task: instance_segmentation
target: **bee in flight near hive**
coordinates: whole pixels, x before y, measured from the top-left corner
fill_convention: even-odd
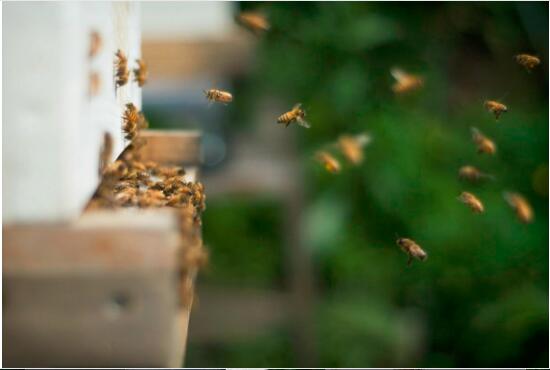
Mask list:
[[[204,91],[206,97],[209,101],[210,103],[215,102],[219,102],[225,104],[227,104],[233,101],[233,98],[231,93],[224,91],[216,89],[210,89]]]
[[[126,56],[120,49],[115,53],[116,59],[115,64],[115,68],[116,86],[119,87],[124,85],[128,82],[130,73],[128,67],[128,61]]]
[[[315,157],[324,167],[328,172],[335,174],[335,173],[339,173],[341,168],[339,161],[335,158],[329,153],[325,151],[320,151],[316,152]]]
[[[467,192],[463,191],[458,198],[461,202],[465,204],[475,213],[482,213],[484,212],[484,208],[483,204],[476,196],[471,193]]]
[[[494,114],[497,122],[501,115],[501,114],[507,112],[508,110],[507,106],[499,102],[490,100],[488,100],[484,102],[484,107],[490,112]]]
[[[303,127],[307,128],[311,127],[309,123],[304,119],[306,115],[305,111],[301,107],[301,103],[297,103],[292,109],[292,110],[285,113],[278,117],[277,122],[279,124],[285,124],[285,127],[287,127],[294,122]]]
[[[519,54],[515,56],[517,63],[524,67],[529,72],[533,69],[541,63],[539,62],[541,62],[539,58],[535,56],[527,54]]]
[[[397,245],[409,256],[407,264],[410,266],[413,260],[416,259],[421,261],[425,261],[428,256],[426,252],[414,241],[412,239],[404,238],[398,238],[396,241]]]
[[[464,165],[466,166],[462,166],[459,170],[459,179],[474,182],[476,182],[482,179],[489,179],[493,180],[495,176],[488,174],[484,173],[475,167],[470,165]]]
[[[139,87],[141,87],[146,83],[148,76],[148,71],[146,63],[141,59],[137,59],[136,62],[138,66],[138,68],[133,69],[134,75],[134,79],[138,84]]]
[[[476,128],[472,126],[471,130],[473,142],[477,145],[478,153],[486,153],[492,155],[496,153],[496,147],[495,143],[484,135]]]
[[[92,31],[90,35],[90,42],[89,57],[91,58],[97,55],[100,49],[101,49],[102,41],[100,34],[96,31]]]
[[[340,136],[338,140],[338,146],[340,150],[346,159],[351,163],[355,165],[360,164],[363,160],[363,147],[371,141],[371,137],[365,133],[356,136],[344,135]]]
[[[256,34],[260,34],[269,30],[270,25],[266,18],[263,14],[256,12],[241,12],[236,18],[239,23]]]
[[[527,200],[521,194],[512,192],[503,192],[503,196],[507,203],[514,209],[519,220],[523,223],[529,223],[533,221],[534,217],[534,213],[531,206]]]
[[[390,72],[393,77],[395,78],[396,82],[392,85],[392,89],[396,94],[400,94],[415,90],[423,86],[424,80],[420,77],[415,75],[409,74],[398,68],[392,68]]]

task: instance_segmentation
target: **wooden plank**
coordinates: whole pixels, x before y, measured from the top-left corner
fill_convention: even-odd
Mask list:
[[[146,139],[147,143],[142,149],[142,154],[145,160],[151,160],[162,164],[181,165],[196,165],[202,162],[202,156],[200,148],[201,142],[201,135],[199,131],[178,131],[156,130],[143,130],[141,133],[142,137]]]

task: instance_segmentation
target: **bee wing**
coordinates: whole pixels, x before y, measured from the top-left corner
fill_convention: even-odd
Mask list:
[[[300,108],[302,104],[300,103],[298,103],[294,105],[292,109],[293,110],[298,109]]]
[[[359,145],[362,147],[368,144],[372,141],[372,137],[366,133],[361,133],[363,134],[356,135],[355,138]]]
[[[508,206],[515,207],[514,196],[513,198],[513,193],[507,191],[503,191],[502,195],[503,195],[504,200],[510,205]]]
[[[297,124],[305,128],[310,128],[311,126],[308,122],[301,118],[297,118],[296,120]]]
[[[471,127],[470,129],[472,136],[477,137],[481,136],[481,134],[480,130],[475,127]]]
[[[393,67],[390,71],[391,75],[398,81],[399,81],[406,77],[407,75],[402,69],[395,67]]]

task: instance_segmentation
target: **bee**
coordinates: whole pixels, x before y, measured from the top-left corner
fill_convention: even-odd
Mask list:
[[[139,87],[141,87],[146,83],[148,76],[148,71],[146,63],[141,59],[137,59],[136,62],[138,66],[138,68],[133,69],[135,81],[137,82]]]
[[[136,137],[141,118],[139,112],[133,103],[126,103],[126,109],[123,116],[123,130],[125,134],[125,138],[128,140],[132,140]]]
[[[394,93],[399,94],[406,93],[417,89],[423,86],[424,82],[423,78],[415,75],[409,74],[402,70],[398,68],[392,68],[390,72],[393,77],[395,78],[396,82],[392,85],[392,89]]]
[[[404,252],[409,256],[407,264],[409,267],[414,259],[417,259],[421,261],[425,261],[428,256],[426,252],[414,241],[412,239],[404,238],[398,238],[396,241],[397,244],[401,249]]]
[[[149,123],[147,119],[146,119],[144,114],[140,110],[139,114],[139,118],[138,125],[139,129],[146,129],[149,127]]]
[[[138,200],[138,205],[143,208],[152,207],[160,207],[164,205],[166,200],[163,192],[159,190],[147,189],[140,197]]]
[[[529,72],[541,63],[540,59],[536,56],[531,55],[527,54],[519,54],[515,56],[517,63],[526,68],[527,71]]]
[[[476,128],[472,126],[471,130],[473,142],[477,145],[478,153],[485,153],[493,155],[496,153],[496,147],[495,143],[484,135]]]
[[[503,192],[503,196],[506,201],[515,211],[518,219],[523,223],[529,223],[533,221],[534,217],[534,213],[531,206],[527,200],[521,194],[512,192]]]
[[[207,99],[211,102],[219,102],[225,104],[227,104],[233,101],[233,98],[231,93],[224,91],[216,89],[210,89],[208,90],[204,90],[204,93]]]
[[[91,58],[97,55],[97,54],[101,48],[102,44],[102,40],[100,34],[96,31],[92,31],[90,34],[90,42],[89,57]]]
[[[501,114],[507,112],[508,110],[507,106],[499,102],[490,100],[488,100],[484,102],[484,107],[490,112],[494,114],[497,122]]]
[[[463,191],[458,198],[458,199],[469,207],[475,213],[482,213],[484,212],[484,208],[483,204],[476,196],[471,193]]]
[[[279,124],[285,124],[285,127],[288,127],[291,123],[295,122],[301,126],[307,128],[311,128],[310,124],[306,121],[304,119],[306,115],[305,111],[301,107],[301,103],[297,103],[292,109],[292,110],[285,113],[278,117],[277,122]]]
[[[103,173],[104,178],[105,177],[110,177],[118,179],[122,178],[127,175],[128,171],[127,165],[122,161],[118,160],[114,162],[107,165]]]
[[[362,148],[371,141],[371,137],[365,134],[354,136],[344,135],[340,136],[338,140],[338,146],[340,150],[346,159],[351,163],[355,165],[360,164],[363,160],[363,153]]]
[[[162,177],[166,179],[170,179],[171,178],[185,175],[185,171],[182,167],[178,166],[174,166],[170,167],[166,166],[158,166],[153,168],[152,169],[152,173],[157,176]]]
[[[118,205],[127,206],[131,206],[137,204],[138,189],[134,187],[130,186],[128,186],[119,191],[115,196],[114,200]]]
[[[111,134],[106,131],[104,134],[102,146],[100,150],[98,175],[101,176],[110,160],[112,154],[113,148],[113,140]]]
[[[90,73],[89,78],[89,94],[90,96],[94,96],[98,95],[99,92],[101,87],[101,81],[99,73],[98,73],[94,71]]]
[[[254,12],[241,12],[237,17],[237,21],[242,25],[253,32],[258,35],[269,30],[270,29],[270,25],[265,16],[260,13]]]
[[[340,172],[341,168],[341,166],[338,160],[332,156],[329,152],[325,151],[319,151],[315,153],[315,157],[324,167],[327,171],[334,174]]]
[[[472,182],[476,182],[482,179],[494,179],[494,176],[484,173],[479,170],[475,167],[470,165],[464,165],[466,166],[462,166],[459,170],[459,179],[463,180],[467,180]]]
[[[115,54],[116,58],[115,65],[116,86],[119,87],[124,85],[128,82],[129,78],[128,60],[125,54],[119,49]]]

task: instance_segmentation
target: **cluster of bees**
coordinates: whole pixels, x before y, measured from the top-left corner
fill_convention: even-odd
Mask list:
[[[338,138],[337,142],[329,145],[330,148],[335,148],[351,165],[359,165],[363,159],[363,147],[372,140],[367,134],[361,134],[356,136],[344,135]],[[404,94],[424,87],[424,78],[408,73],[399,68],[395,67],[389,70],[396,82],[390,87],[395,94]],[[532,208],[527,200],[520,193],[503,192],[504,199],[515,212],[520,222],[529,223],[533,221],[534,215]],[[243,12],[236,17],[238,23],[247,28],[256,34],[262,34],[270,29],[270,25],[264,15],[254,12]],[[424,262],[428,255],[414,240],[406,238],[397,238],[396,244],[409,256],[408,264],[412,264],[413,258]],[[312,127],[305,119],[306,114],[300,104],[296,104],[291,110],[278,117],[277,124],[284,124],[287,128],[292,122],[306,128]],[[472,140],[480,154],[495,155],[497,148],[495,142],[483,134],[479,129],[472,127],[471,132]],[[315,152],[315,159],[330,173],[336,174],[340,172],[342,167],[340,162],[330,150],[322,149]],[[492,175],[487,174],[470,165],[465,165],[459,169],[459,179],[471,182],[477,182],[487,179],[495,179]],[[483,202],[471,192],[464,191],[456,198],[476,213],[483,213],[485,209]],[[540,63],[540,58],[527,54],[519,54],[513,58],[530,73]],[[486,100],[484,104],[485,109],[494,115],[497,122],[502,114],[508,112],[508,107],[503,103],[493,100]],[[206,97],[209,101],[216,101],[226,104],[232,101],[232,94],[215,89],[205,91]]]
[[[179,262],[180,268],[182,304],[187,306],[192,302],[193,296],[192,282],[199,269],[208,263],[208,253],[202,242],[200,230],[202,213],[205,209],[205,191],[202,183],[186,181],[184,168],[177,166],[164,166],[152,161],[143,160],[142,151],[147,142],[140,134],[141,130],[149,126],[144,114],[131,102],[125,105],[125,110],[122,117],[122,129],[124,136],[130,143],[115,161],[110,163],[113,147],[113,141],[110,133],[105,133],[99,159],[99,173],[102,180],[88,205],[87,210],[123,207],[152,208],[170,207],[177,210],[182,247]],[[119,49],[115,54],[114,75],[117,88],[128,83],[130,73],[126,55]],[[143,60],[137,59],[137,68],[133,70],[136,81],[141,88],[147,80],[147,67]],[[91,50],[96,48],[94,40]]]

